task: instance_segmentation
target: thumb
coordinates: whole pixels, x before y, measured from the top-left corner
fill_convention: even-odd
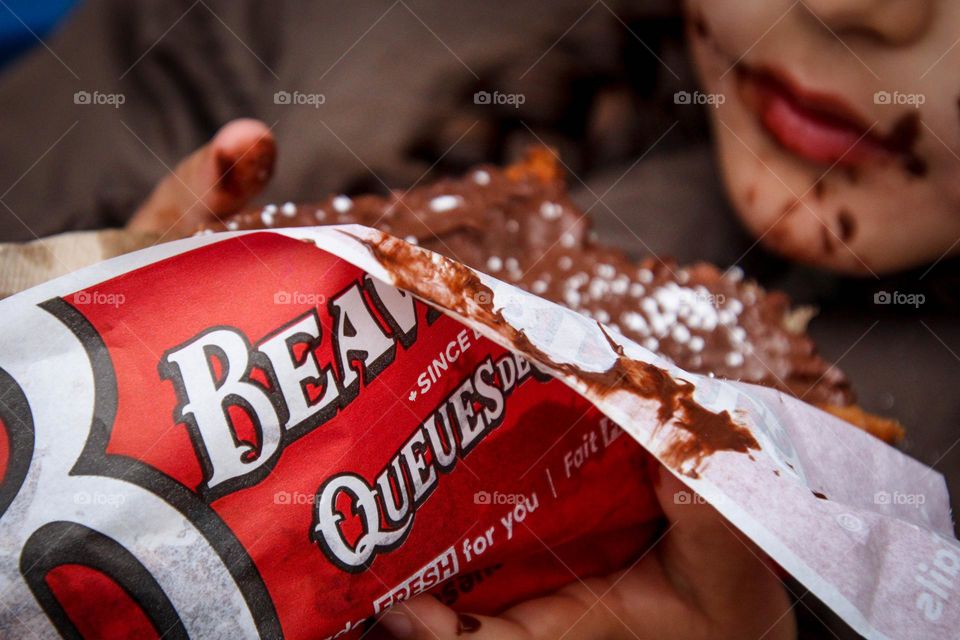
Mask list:
[[[160,182],[128,223],[128,229],[160,234],[172,239],[192,234],[201,224],[238,211],[260,192],[272,176],[276,155],[276,145],[273,135],[264,123],[250,119],[239,119],[224,125],[209,142],[179,163],[177,167]]]
[[[662,544],[661,557],[665,569],[676,587],[699,606],[710,619],[742,627],[745,620],[753,620],[761,627],[760,632],[772,630],[771,623],[779,627],[793,625],[793,618],[786,614],[789,610],[789,598],[771,560],[751,541],[724,518],[717,510],[688,488],[664,467],[660,467],[655,490],[670,527],[669,532]]]

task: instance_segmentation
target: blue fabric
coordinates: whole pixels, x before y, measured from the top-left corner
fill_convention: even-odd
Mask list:
[[[33,34],[42,38],[49,34],[80,0],[4,0],[0,7],[0,66],[4,66],[25,51],[40,43]]]

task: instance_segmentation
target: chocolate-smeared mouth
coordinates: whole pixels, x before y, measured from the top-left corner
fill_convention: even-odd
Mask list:
[[[855,166],[874,161],[912,155],[913,136],[904,136],[897,126],[888,135],[877,132],[876,125],[860,114],[839,96],[809,90],[801,86],[784,73],[768,68],[752,68],[741,64],[737,69],[741,97],[756,114],[765,130],[784,148],[808,160],[829,165]]]

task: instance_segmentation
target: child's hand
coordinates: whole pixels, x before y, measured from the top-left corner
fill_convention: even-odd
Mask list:
[[[665,536],[630,568],[602,578],[579,579],[553,595],[521,603],[497,617],[458,614],[428,594],[400,604],[386,613],[367,638],[390,636],[420,640],[444,640],[465,636],[478,639],[519,640],[581,640],[618,638],[631,639],[664,638],[678,639],[763,638],[767,640],[796,637],[795,622],[786,592],[768,559],[719,515],[712,507],[700,501],[678,505],[673,497],[686,488],[661,467],[656,492],[668,521]]]

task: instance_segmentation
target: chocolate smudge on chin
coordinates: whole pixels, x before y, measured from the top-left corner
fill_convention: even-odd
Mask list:
[[[821,242],[821,249],[824,254],[829,255],[834,252],[833,242],[830,231],[826,224],[821,224],[820,230]]]
[[[840,209],[837,216],[840,234],[841,239],[845,242],[849,242],[853,237],[856,231],[856,223],[854,218],[847,209]]]
[[[922,158],[916,155],[910,154],[912,155],[905,156],[903,162],[904,169],[911,175],[915,177],[922,178],[926,176],[928,171],[928,167],[926,161]]]
[[[924,177],[927,173],[927,162],[915,152],[915,146],[920,134],[920,115],[915,111],[903,115],[895,122],[891,131],[885,138],[885,144],[891,151],[900,155],[904,169],[910,174],[916,177]]]
[[[607,371],[587,371],[569,363],[557,362],[530,341],[524,332],[513,327],[493,305],[493,291],[468,267],[436,254],[430,256],[397,238],[382,234],[377,242],[359,238],[377,261],[393,276],[397,286],[427,300],[484,324],[508,339],[515,351],[531,360],[544,362],[552,369],[580,380],[599,396],[605,397],[617,391],[624,391],[658,403],[657,421],[662,425],[672,420],[686,434],[672,441],[660,455],[671,468],[690,477],[699,477],[698,471],[704,459],[719,451],[746,453],[762,448],[747,428],[736,423],[727,411],[714,413],[694,401],[694,384],[687,381],[675,379],[666,371],[654,365],[627,357],[622,346],[614,341],[598,322],[600,329],[617,358]]]
[[[697,35],[703,39],[708,39],[710,35],[710,31],[703,15],[699,10],[692,16],[692,24]]]

